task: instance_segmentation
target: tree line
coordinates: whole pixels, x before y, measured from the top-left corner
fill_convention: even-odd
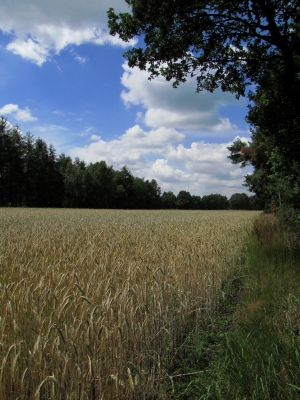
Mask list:
[[[29,133],[23,135],[18,126],[13,127],[2,117],[0,121],[0,206],[91,208],[146,209],[261,209],[261,204],[256,196],[249,197],[244,193],[236,193],[229,200],[220,194],[212,194],[201,197],[192,195],[187,191],[181,190],[177,196],[171,191],[161,193],[161,189],[155,179],[149,180],[133,176],[129,169],[125,166],[118,171],[107,165],[105,161],[87,164],[78,158],[74,160],[64,154],[57,155],[55,148],[39,138],[35,138]]]

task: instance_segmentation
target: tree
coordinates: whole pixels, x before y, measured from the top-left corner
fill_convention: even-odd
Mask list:
[[[163,208],[168,209],[175,209],[176,207],[176,198],[175,194],[171,191],[166,192],[164,191],[162,195],[161,200]]]
[[[85,173],[86,167],[85,162],[80,160],[79,158],[75,158],[74,164],[68,157],[62,156],[60,158],[61,168],[63,169],[64,193],[63,207],[78,208],[85,207],[86,191]]]
[[[190,192],[182,190],[182,191],[179,192],[176,200],[176,204],[177,208],[182,209],[191,209],[193,204],[192,196],[191,196]]]
[[[279,206],[288,204],[296,207],[300,207],[300,201],[299,197],[300,187],[300,160],[299,156],[300,150],[300,142],[299,138],[300,124],[300,107],[294,108],[290,100],[286,95],[278,83],[277,75],[269,74],[265,79],[262,85],[249,95],[252,102],[249,108],[249,112],[247,116],[247,120],[252,126],[252,139],[251,148],[260,146],[263,150],[265,155],[266,161],[263,167],[267,174],[270,192],[269,198],[270,202]]]
[[[188,75],[197,76],[197,90],[207,89],[212,91],[219,87],[224,91],[234,92],[237,96],[244,95],[248,84],[259,84],[266,71],[271,71],[275,67],[281,71],[283,89],[296,107],[297,105],[297,86],[299,70],[300,39],[299,32],[300,8],[297,0],[287,1],[255,0],[236,2],[224,0],[215,1],[193,0],[189,1],[183,0],[125,0],[131,9],[131,13],[116,14],[111,7],[108,12],[108,25],[112,35],[118,34],[123,41],[128,41],[135,36],[143,36],[145,46],[131,49],[125,53],[130,67],[136,66],[150,73],[150,79],[160,74],[168,80],[174,80],[173,86],[185,81]]]
[[[224,91],[235,93],[237,97],[247,94],[250,100],[250,109],[246,119],[252,125],[252,142],[247,144],[236,142],[230,149],[232,162],[244,165],[249,163],[254,166],[254,174],[246,176],[246,184],[264,203],[275,202],[280,206],[284,202],[300,208],[300,164],[299,160],[300,148],[299,132],[300,128],[300,109],[299,105],[300,91],[300,11],[299,2],[295,0],[290,1],[254,0],[238,2],[223,0],[214,1],[194,0],[125,0],[131,8],[131,13],[121,13],[117,15],[111,7],[108,12],[108,24],[112,35],[118,34],[122,40],[127,41],[137,35],[144,38],[144,46],[131,49],[125,53],[130,67],[136,66],[149,72],[149,80],[161,74],[176,87],[190,76],[197,76],[197,91],[205,89],[212,92],[219,87]],[[250,85],[255,89],[251,92],[247,93],[246,88]]]
[[[132,208],[134,201],[134,191],[133,187],[134,181],[134,177],[126,166],[123,166],[120,171],[116,171],[114,175],[114,184],[116,187],[116,208]]]
[[[220,194],[209,194],[211,195],[206,195],[202,197],[203,208],[207,210],[217,210],[228,209],[229,205],[229,201],[228,201],[227,197]]]
[[[89,208],[109,208],[112,202],[113,192],[113,183],[114,171],[112,167],[108,167],[105,161],[99,161],[101,162],[91,163],[86,167],[85,174],[85,185],[86,191],[85,206]]]
[[[147,196],[147,208],[152,208],[156,209],[160,207],[161,205],[161,188],[159,187],[158,182],[154,179],[150,180],[152,181],[146,180],[145,184]]]
[[[200,196],[194,195],[192,195],[192,209],[197,210],[201,209],[203,208],[203,204]]]
[[[36,207],[57,207],[61,206],[63,199],[63,178],[59,170],[54,147],[52,145],[48,146],[41,138],[34,139],[28,132],[27,138],[26,167],[26,205]]]
[[[250,203],[249,198],[246,193],[235,193],[230,197],[229,202],[230,208],[234,210],[246,210],[250,209]]]
[[[0,205],[5,206],[19,206],[23,204],[24,190],[24,163],[25,145],[23,137],[18,126],[13,127],[2,117],[0,121]]]
[[[255,195],[251,196],[249,196],[249,202],[251,211],[252,210],[261,210],[265,207],[264,206],[257,196]]]
[[[61,207],[62,205],[64,194],[64,186],[63,177],[60,172],[57,160],[58,160],[54,146],[51,143],[48,149],[47,172],[47,188],[48,196],[46,205],[49,207]]]
[[[300,149],[299,133],[300,129],[300,119],[290,102],[275,78],[271,74],[266,76],[262,85],[256,88],[255,92],[251,92],[249,96],[252,102],[249,107],[249,111],[247,115],[247,120],[251,125],[251,142],[245,143],[238,139],[228,149],[231,153],[229,157],[235,165],[240,163],[242,168],[250,163],[254,168],[254,173],[245,176],[245,182],[251,191],[257,194],[259,198],[265,205],[272,204],[278,206],[286,204],[296,207],[300,206],[299,194],[300,184],[300,161],[299,157]]]

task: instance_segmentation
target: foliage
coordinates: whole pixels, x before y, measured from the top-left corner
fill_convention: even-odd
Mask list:
[[[23,135],[18,127],[12,127],[3,117],[0,121],[0,206],[56,207],[89,208],[161,208],[161,194],[159,186],[154,179],[150,181],[133,176],[125,165],[120,171],[115,171],[112,166],[107,166],[105,161],[87,164],[78,158],[74,160],[64,154],[57,156],[53,145],[48,146],[40,137],[36,139],[29,133]]]
[[[244,193],[236,193],[232,195],[229,200],[229,204],[231,209],[240,210],[245,210],[250,209],[250,201],[248,196]]]
[[[0,206],[32,206],[55,207],[60,205],[62,200],[63,184],[59,170],[56,157],[55,150],[52,145],[48,146],[43,140],[39,139],[34,140],[31,134],[23,135],[18,126],[13,127],[2,117],[0,123]]]
[[[204,209],[209,210],[217,210],[228,209],[229,207],[229,202],[226,196],[225,196],[218,194],[209,194],[211,195],[206,195],[202,197],[202,202]]]
[[[300,126],[300,106],[295,107],[289,98],[284,92],[280,83],[280,73],[274,68],[275,72],[265,77],[260,86],[255,93],[250,93],[251,103],[247,117],[248,122],[252,125],[252,149],[259,148],[264,155],[265,161],[261,160],[259,168],[264,170],[268,182],[269,200],[272,204],[299,207],[299,190],[300,180],[299,176],[300,166],[299,156],[300,148],[299,134]],[[298,78],[294,86],[294,91],[300,94],[300,82]],[[257,171],[258,166],[257,163],[255,166]]]
[[[299,244],[291,249],[285,240],[283,231],[279,229],[274,216],[265,216],[255,223],[256,232],[247,245],[247,273],[249,277],[246,281],[245,291],[237,315],[236,328],[233,332],[228,334],[227,351],[227,364],[224,370],[224,377],[228,382],[229,393],[226,398],[285,399],[299,399],[300,378],[299,369],[300,365],[299,318],[300,312],[299,293],[300,277],[298,265],[299,255]]]
[[[0,122],[0,200],[1,204],[6,204],[10,203],[14,205],[20,205],[21,200],[24,190],[24,184],[25,173],[24,169],[25,165],[25,161],[23,156],[25,144],[22,136],[18,127],[13,128],[2,118]]]
[[[249,196],[249,202],[251,211],[252,210],[263,210],[264,206],[263,204],[258,197],[259,196],[254,195],[253,196]]]
[[[292,207],[286,206],[282,206],[279,210],[277,215],[279,224],[282,228],[287,240],[288,244],[292,247],[300,244],[300,209],[296,209]]]
[[[245,176],[245,185],[249,187],[250,191],[254,192],[267,208],[271,204],[277,207],[283,205],[287,206],[300,207],[299,199],[300,177],[299,179],[300,164],[299,160],[300,144],[298,132],[300,128],[300,108],[295,109],[284,94],[272,80],[269,76],[264,85],[257,88],[256,92],[249,95],[252,101],[247,119],[252,125],[252,133],[251,142],[246,143],[238,139],[228,148],[230,152],[230,158],[234,164],[240,163],[242,168],[250,163],[254,168],[254,173]]]
[[[192,195],[192,209],[196,210],[199,209],[203,209],[203,205],[202,200],[200,196]]]
[[[280,67],[284,76],[283,83],[286,93],[291,96],[298,71],[296,63],[299,52],[299,10],[297,1],[285,1],[269,2],[255,0],[243,2],[193,0],[188,2],[181,0],[159,2],[155,0],[126,0],[132,12],[116,14],[111,7],[108,12],[110,34],[119,36],[125,42],[136,36],[142,36],[145,43],[144,47],[133,48],[125,53],[130,66],[148,70],[151,78],[161,74],[168,80],[174,79],[174,87],[185,80],[188,75],[197,75],[197,90],[207,89],[211,91],[220,86],[223,91],[235,92],[237,96],[245,94],[246,85],[260,82],[263,75],[275,65]]]
[[[40,137],[36,139],[29,133],[23,135],[18,127],[11,127],[3,117],[0,124],[0,206],[54,207],[79,208],[101,208],[138,209],[157,209],[161,208],[172,209],[203,209],[203,203],[200,196],[192,195],[186,191],[180,191],[177,197],[172,191],[162,193],[156,179],[148,180],[133,176],[129,169],[125,166],[119,171],[115,170],[104,161],[87,164],[77,157],[74,161],[63,153],[57,156],[53,145],[48,146]],[[223,203],[219,204],[217,209],[228,209],[228,199],[223,195]]]
[[[284,399],[295,400],[299,398],[300,382],[300,340],[299,336],[300,326],[300,305],[299,298],[300,276],[299,268],[300,242],[291,247],[285,239],[285,232],[274,215],[262,214],[254,223],[254,229],[248,240],[242,261],[241,269],[234,272],[222,289],[222,295],[218,300],[218,307],[205,321],[199,331],[195,329],[186,341],[186,345],[177,349],[177,363],[175,369],[170,371],[172,382],[170,389],[170,399],[188,399],[192,398],[217,400],[246,399],[260,400],[269,399],[279,400]]]
[[[164,191],[161,198],[163,208],[170,209],[175,209],[176,207],[176,197],[174,193],[170,191],[166,192]]]
[[[179,192],[176,200],[176,204],[177,208],[182,209],[190,209],[192,208],[193,200],[191,195],[190,192],[182,190],[182,191]]]
[[[212,92],[219,87],[224,91],[235,93],[237,97],[247,94],[251,102],[247,120],[252,125],[252,141],[247,144],[238,139],[229,149],[231,153],[230,157],[234,163],[241,163],[244,167],[248,162],[254,166],[254,174],[246,176],[245,183],[268,208],[270,204],[277,206],[285,203],[299,208],[300,166],[299,158],[300,150],[299,132],[300,128],[300,9],[297,1],[262,1],[254,0],[243,2],[193,0],[188,2],[181,0],[166,0],[162,2],[155,0],[126,0],[132,12],[116,14],[111,7],[108,12],[108,24],[112,35],[119,35],[122,40],[127,41],[136,36],[141,36],[144,41],[144,46],[131,49],[125,53],[130,67],[136,66],[149,72],[149,80],[161,74],[168,80],[172,80],[175,88],[189,76],[197,76],[197,91],[206,89]],[[246,88],[252,84],[252,92],[247,93]]]
[[[287,206],[300,207],[299,199],[300,181],[299,175],[300,167],[299,155],[300,149],[299,133],[300,127],[300,106],[295,106],[283,89],[279,67],[274,67],[271,73],[266,73],[256,90],[249,94],[251,102],[246,120],[251,124],[251,142],[245,143],[238,139],[228,148],[231,153],[229,157],[235,164],[240,163],[242,167],[251,164],[254,168],[254,173],[246,176],[245,183],[251,191],[255,192],[268,208],[270,204],[277,206]],[[298,78],[295,82],[294,93],[300,93],[300,82],[298,73]]]

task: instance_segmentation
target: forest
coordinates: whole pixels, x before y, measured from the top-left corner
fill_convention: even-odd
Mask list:
[[[261,209],[263,205],[256,196],[248,196],[244,193],[234,193],[230,199],[220,194],[212,194],[201,197],[197,195],[191,195],[188,191],[182,190],[176,195],[170,191],[162,193],[155,178],[150,181],[133,175],[125,165],[120,171],[115,170],[112,166],[108,166],[105,161],[87,164],[78,158],[73,161],[70,157],[64,154],[57,155],[55,148],[39,138],[35,138],[29,132],[24,136],[18,126],[12,127],[3,116],[0,122],[0,206],[25,207],[45,207],[127,209],[195,209],[219,210],[226,209]]]

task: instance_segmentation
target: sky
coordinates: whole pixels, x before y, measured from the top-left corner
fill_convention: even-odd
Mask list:
[[[28,132],[43,139],[48,145],[53,144],[58,154],[65,153],[73,158],[78,157],[88,163],[104,160],[117,170],[126,165],[134,176],[156,179],[162,191],[173,191],[176,195],[181,190],[188,190],[191,194],[201,196],[217,192],[228,197],[235,193],[248,192],[243,185],[245,173],[251,173],[251,169],[241,169],[229,160],[227,147],[238,137],[246,141],[250,140],[249,126],[244,120],[247,110],[247,99],[236,99],[234,95],[217,90],[212,94],[208,92],[195,93],[196,83],[195,78],[190,78],[176,89],[162,77],[149,81],[147,72],[129,68],[122,54],[142,39],[136,38],[126,44],[117,37],[109,36],[106,12],[112,6],[116,12],[130,11],[124,0],[51,0],[1,0],[0,7],[0,112],[12,125],[18,125],[23,133]]]

